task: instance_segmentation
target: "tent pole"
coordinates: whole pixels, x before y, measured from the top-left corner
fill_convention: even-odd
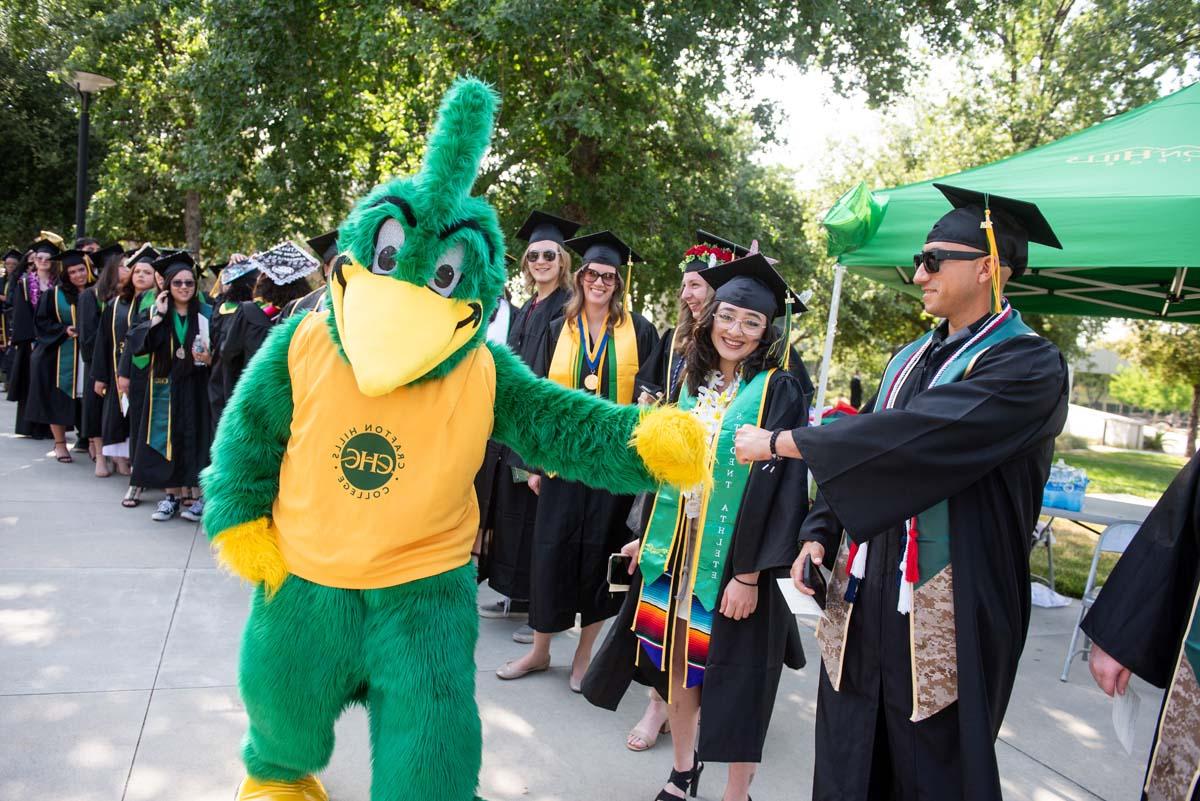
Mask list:
[[[817,414],[817,425],[820,425],[822,412],[824,407],[831,359],[836,331],[843,280],[847,268],[839,262],[834,265],[834,282],[828,315],[827,326],[819,375],[815,407]],[[810,493],[813,480],[810,473]]]

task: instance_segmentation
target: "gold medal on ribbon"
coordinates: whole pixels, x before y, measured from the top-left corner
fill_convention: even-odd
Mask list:
[[[595,392],[599,385],[599,380],[597,375],[595,373],[586,375],[583,381],[584,386],[587,390]]]

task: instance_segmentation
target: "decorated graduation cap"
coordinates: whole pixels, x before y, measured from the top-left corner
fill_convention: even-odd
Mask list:
[[[338,254],[338,229],[333,229],[305,241],[320,260],[323,265],[331,260]]]
[[[258,268],[252,260],[247,259],[237,263],[226,265],[220,272],[220,282],[228,287],[232,286],[238,283],[248,283],[252,285],[257,279],[258,273]]]
[[[1033,242],[1062,250],[1061,244],[1040,210],[1035,204],[988,193],[934,183],[934,187],[948,199],[954,209],[941,217],[929,232],[925,242],[943,241],[964,245],[992,255],[1003,265],[1011,268],[1014,279],[1024,273],[1028,263],[1028,243]],[[995,311],[999,310],[1000,278],[998,270],[993,272],[992,279]]]
[[[285,285],[301,279],[315,271],[321,266],[321,262],[290,241],[285,241],[268,250],[254,255],[248,261],[271,281],[277,285]]]
[[[516,234],[517,238],[530,243],[540,241],[552,241],[561,245],[576,234],[581,225],[580,223],[555,216],[539,210],[533,210]]]
[[[686,251],[679,266],[684,273],[700,271],[750,255],[749,249],[711,233],[698,229],[695,233],[695,244]]]
[[[128,262],[131,266],[140,262],[153,263],[163,255],[149,243],[145,243],[128,254]]]
[[[762,313],[770,321],[780,316],[784,317],[782,335],[772,346],[772,350],[779,349],[778,356],[786,370],[788,365],[793,310],[805,311],[804,305],[762,253],[753,253],[741,258],[703,270],[700,275],[714,290],[714,302],[725,302],[737,307]]]
[[[186,270],[196,273],[195,260],[189,252],[183,250],[162,255],[152,263],[153,268],[168,282],[178,273]]]

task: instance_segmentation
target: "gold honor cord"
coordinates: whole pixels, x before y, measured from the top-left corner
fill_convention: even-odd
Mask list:
[[[1000,313],[1001,306],[1000,265],[998,251],[990,209],[986,205],[986,195],[985,197],[985,219],[979,226],[985,230],[989,246],[989,252],[992,259],[991,270],[991,277],[993,308],[993,313]]]

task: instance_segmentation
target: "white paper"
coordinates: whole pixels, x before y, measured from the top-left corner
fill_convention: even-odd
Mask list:
[[[794,585],[790,578],[777,580],[780,590],[792,613],[798,615],[825,618],[824,613],[815,601],[814,597],[801,593]]]
[[[1113,710],[1113,723],[1119,742],[1128,754],[1132,754],[1134,734],[1134,727],[1141,699],[1132,687],[1127,686],[1124,695],[1118,694],[1114,695]]]
[[[128,396],[123,393],[119,395],[119,403],[122,416],[127,418],[130,404]]]

